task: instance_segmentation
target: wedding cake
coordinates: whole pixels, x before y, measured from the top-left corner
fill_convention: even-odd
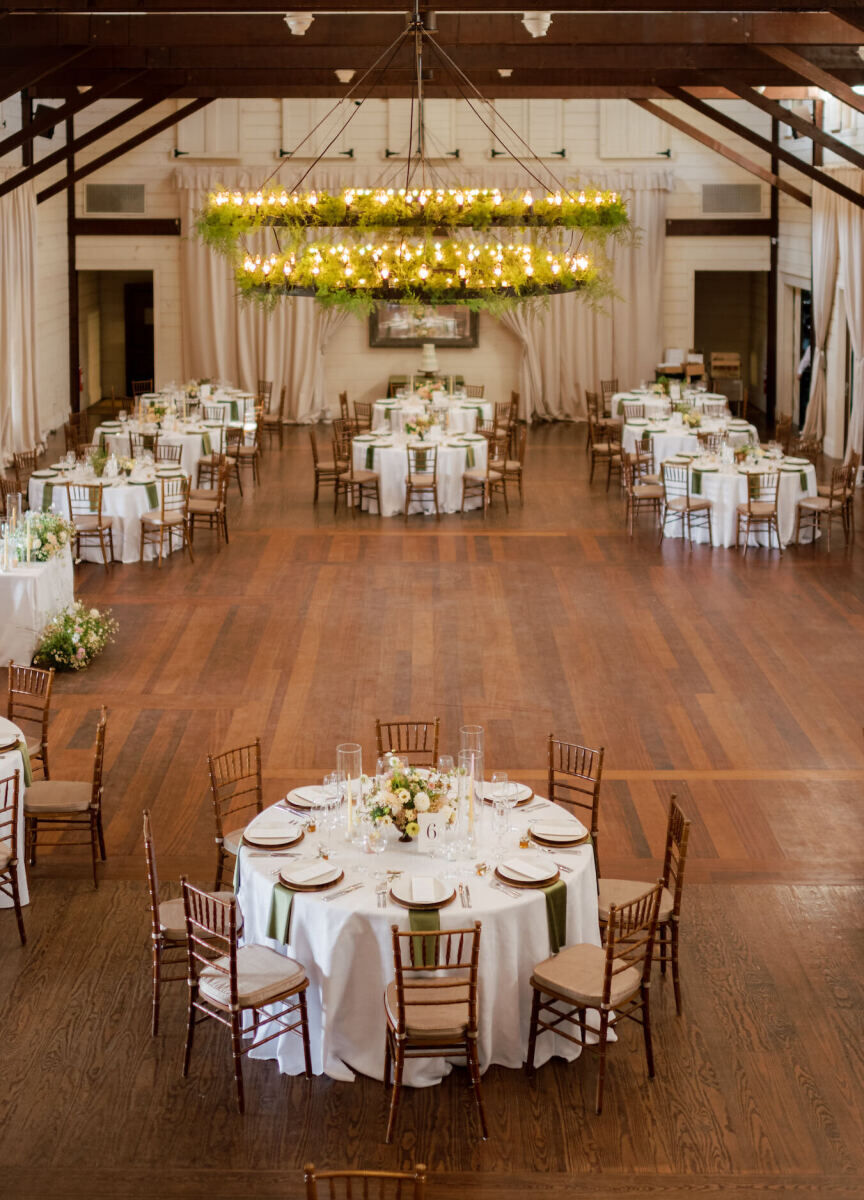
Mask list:
[[[433,374],[438,371],[438,367],[435,344],[431,342],[422,344],[421,368],[421,372],[425,374]]]

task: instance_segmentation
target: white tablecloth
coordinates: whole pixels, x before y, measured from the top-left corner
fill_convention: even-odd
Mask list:
[[[451,432],[475,432],[477,420],[491,420],[493,416],[493,407],[492,402],[476,401],[454,401],[450,403],[433,404],[433,411],[437,408],[446,408],[446,422]],[[402,433],[406,422],[423,413],[425,409],[422,402],[405,401],[401,403],[387,400],[379,400],[373,405],[372,430],[391,430]]]
[[[669,411],[673,401],[667,396],[660,397],[653,393],[645,393],[638,390],[615,393],[612,398],[612,416],[623,417],[624,413],[623,402],[628,401],[643,405],[645,417],[651,419],[661,417]],[[726,397],[721,394],[686,392],[681,400],[701,412],[705,404],[726,403]]]
[[[159,483],[151,473],[139,472],[132,476],[140,482],[103,481],[103,516],[113,516],[113,544],[115,561],[126,563],[139,561],[141,545],[141,516],[159,506],[159,499],[152,503],[151,487],[155,487],[157,498],[160,493]],[[65,489],[60,485],[66,476],[59,475],[55,477],[51,508],[68,519],[69,514]],[[31,477],[29,488],[29,503],[32,508],[42,508],[45,479]],[[82,544],[81,556],[84,560],[102,563],[102,554],[98,542],[89,539]],[[85,478],[77,468],[68,478],[73,482],[94,483],[95,479]],[[145,549],[145,561],[158,557],[158,547],[149,544]],[[175,535],[171,542],[175,551],[181,548],[181,539]],[[167,538],[164,549],[168,552]]]
[[[98,442],[103,436],[106,451],[120,457],[129,457],[129,432],[143,432],[149,435],[158,434],[160,443],[166,445],[178,445],[182,447],[180,464],[185,472],[194,480],[197,461],[206,453],[219,450],[220,429],[207,429],[202,425],[191,426],[187,429],[165,430],[159,431],[148,425],[141,426],[136,422],[127,422],[125,430],[120,431],[100,425],[94,432],[93,439]]]
[[[11,659],[20,664],[29,665],[42,629],[57,612],[74,602],[73,567],[71,554],[68,549],[46,562],[20,566],[5,572],[0,571],[0,663],[5,664]]]
[[[476,877],[470,862],[449,864],[393,839],[381,856],[364,855],[343,841],[331,860],[346,868],[344,885],[364,879],[363,888],[329,903],[322,898],[329,893],[294,894],[288,947],[267,937],[276,857],[255,857],[255,852],[241,848],[238,898],[244,919],[244,941],[267,944],[303,963],[311,983],[307,993],[313,1072],[351,1081],[355,1072],[383,1080],[385,1045],[384,989],[394,976],[391,925],[409,929],[409,912],[389,901],[386,909],[376,908],[375,873],[391,868],[424,875],[441,875],[457,866],[470,886],[473,908],[464,910],[457,899],[439,912],[441,929],[463,928],[482,921],[479,973],[479,1055],[481,1071],[493,1064],[521,1068],[527,1052],[532,993],[529,982],[534,965],[550,954],[544,892],[525,889],[516,900],[490,886],[489,880]],[[561,874],[567,885],[567,943],[600,943],[593,853],[590,845],[555,857],[573,867],[571,874]],[[255,1052],[254,1057],[277,1059],[282,1073],[298,1074],[303,1070],[302,1044],[295,1035],[287,1034]],[[404,1081],[412,1087],[436,1084],[451,1068],[441,1059],[407,1061]],[[545,1032],[537,1039],[537,1065],[556,1055],[572,1059],[579,1055],[575,1045]],[[487,860],[490,852],[489,812],[484,812],[478,823],[478,841]],[[551,807],[527,814],[515,812],[516,826],[553,812]],[[301,847],[315,853],[319,835],[307,835]],[[368,868],[367,876],[357,875],[358,864]]]
[[[409,440],[414,444],[420,444],[402,434],[381,439],[387,444],[381,445],[374,441],[353,440],[354,469],[365,469],[368,461],[368,447],[373,446],[372,467],[379,475],[382,516],[389,516],[404,513],[408,464],[406,448]],[[458,512],[461,506],[462,490],[462,477],[466,467],[469,445],[449,445],[431,440],[428,445],[438,447],[437,471],[438,503],[440,512]],[[478,440],[470,441],[475,467],[485,469],[487,456],[487,440],[480,435],[476,435]],[[410,512],[435,513],[431,497],[412,500]],[[466,501],[466,509],[480,506],[480,498],[469,497]]]
[[[20,751],[14,750],[0,755],[0,779],[5,779],[17,773],[19,784],[18,842],[17,849],[19,863],[17,873],[21,904],[29,903],[29,896],[24,855],[24,799],[25,789],[23,771],[23,759]],[[0,717],[0,745],[8,744],[13,739],[23,740],[24,736],[19,727],[5,718]],[[12,899],[0,893],[0,908],[12,908]]]
[[[696,432],[683,425],[677,414],[665,422],[649,421],[648,425],[634,425],[628,422],[623,425],[622,444],[624,450],[632,454],[647,429],[653,442],[655,467],[659,470],[660,465],[666,458],[679,454],[697,454],[700,450],[700,444]],[[759,441],[755,426],[750,425],[746,429],[728,430],[727,441],[733,447]],[[723,419],[703,418],[698,431],[705,433],[722,432],[728,429]]]

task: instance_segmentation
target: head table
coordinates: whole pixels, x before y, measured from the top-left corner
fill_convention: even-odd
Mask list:
[[[462,475],[469,466],[485,470],[487,457],[487,441],[481,434],[467,434],[444,437],[439,427],[433,426],[423,443],[404,434],[368,434],[355,437],[352,444],[354,470],[370,469],[378,472],[382,517],[404,513],[408,467],[407,445],[437,447],[437,493],[440,512],[460,512],[462,496]],[[434,505],[430,495],[412,501],[410,512],[434,513]],[[482,502],[477,496],[466,499],[466,508],[478,507]]]
[[[519,1069],[526,1059],[532,992],[529,982],[534,965],[551,954],[545,893],[536,889],[523,889],[514,897],[493,887],[495,861],[525,854],[537,860],[538,850],[519,851],[517,832],[497,841],[487,805],[476,816],[476,846],[473,855],[451,861],[429,855],[417,842],[401,843],[391,828],[386,850],[377,856],[364,851],[347,839],[343,824],[334,832],[330,862],[345,870],[344,880],[331,891],[294,894],[288,942],[272,937],[271,906],[280,866],[313,859],[324,835],[307,833],[294,858],[240,846],[237,887],[245,941],[265,944],[303,964],[310,981],[308,1000],[313,1072],[350,1082],[356,1072],[383,1080],[385,1052],[384,991],[394,976],[391,925],[409,930],[409,912],[388,896],[386,908],[379,908],[375,889],[387,871],[438,878],[448,887],[468,884],[472,907],[463,907],[458,896],[439,912],[441,930],[464,928],[482,921],[479,973],[479,1056],[481,1071],[493,1064]],[[580,846],[555,850],[553,858],[570,869],[560,873],[566,887],[566,944],[600,942],[594,857],[590,840]],[[288,1033],[254,1052],[252,1057],[276,1059],[283,1073],[303,1073],[301,1041]],[[437,1084],[452,1069],[445,1060],[434,1059],[407,1061],[405,1081],[410,1087]],[[519,830],[539,817],[570,815],[536,796],[529,804],[508,814]],[[538,1063],[555,1055],[571,1059],[579,1054],[573,1043],[546,1033],[537,1043]],[[330,900],[330,894],[358,882],[361,887]],[[279,806],[274,806],[259,817],[272,822]],[[481,860],[489,865],[488,873],[478,876],[476,863]],[[294,815],[284,809],[286,822]]]

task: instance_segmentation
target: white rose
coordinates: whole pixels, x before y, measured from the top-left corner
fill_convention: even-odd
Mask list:
[[[389,807],[392,814],[398,814],[403,808],[402,802],[397,795],[391,795],[388,800]]]
[[[89,612],[90,617],[95,618],[99,618],[99,611],[95,608],[91,608]]]
[[[425,812],[429,811],[431,804],[430,798],[426,792],[421,791],[416,794],[414,801],[414,806],[416,811],[421,812]]]
[[[380,818],[378,823],[383,826],[388,826],[392,825],[392,817],[389,815],[385,815]]]

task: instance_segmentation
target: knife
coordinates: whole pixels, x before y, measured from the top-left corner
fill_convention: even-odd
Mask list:
[[[346,895],[364,886],[364,883],[355,883],[336,892],[331,895],[324,898],[324,902],[329,902]]]

